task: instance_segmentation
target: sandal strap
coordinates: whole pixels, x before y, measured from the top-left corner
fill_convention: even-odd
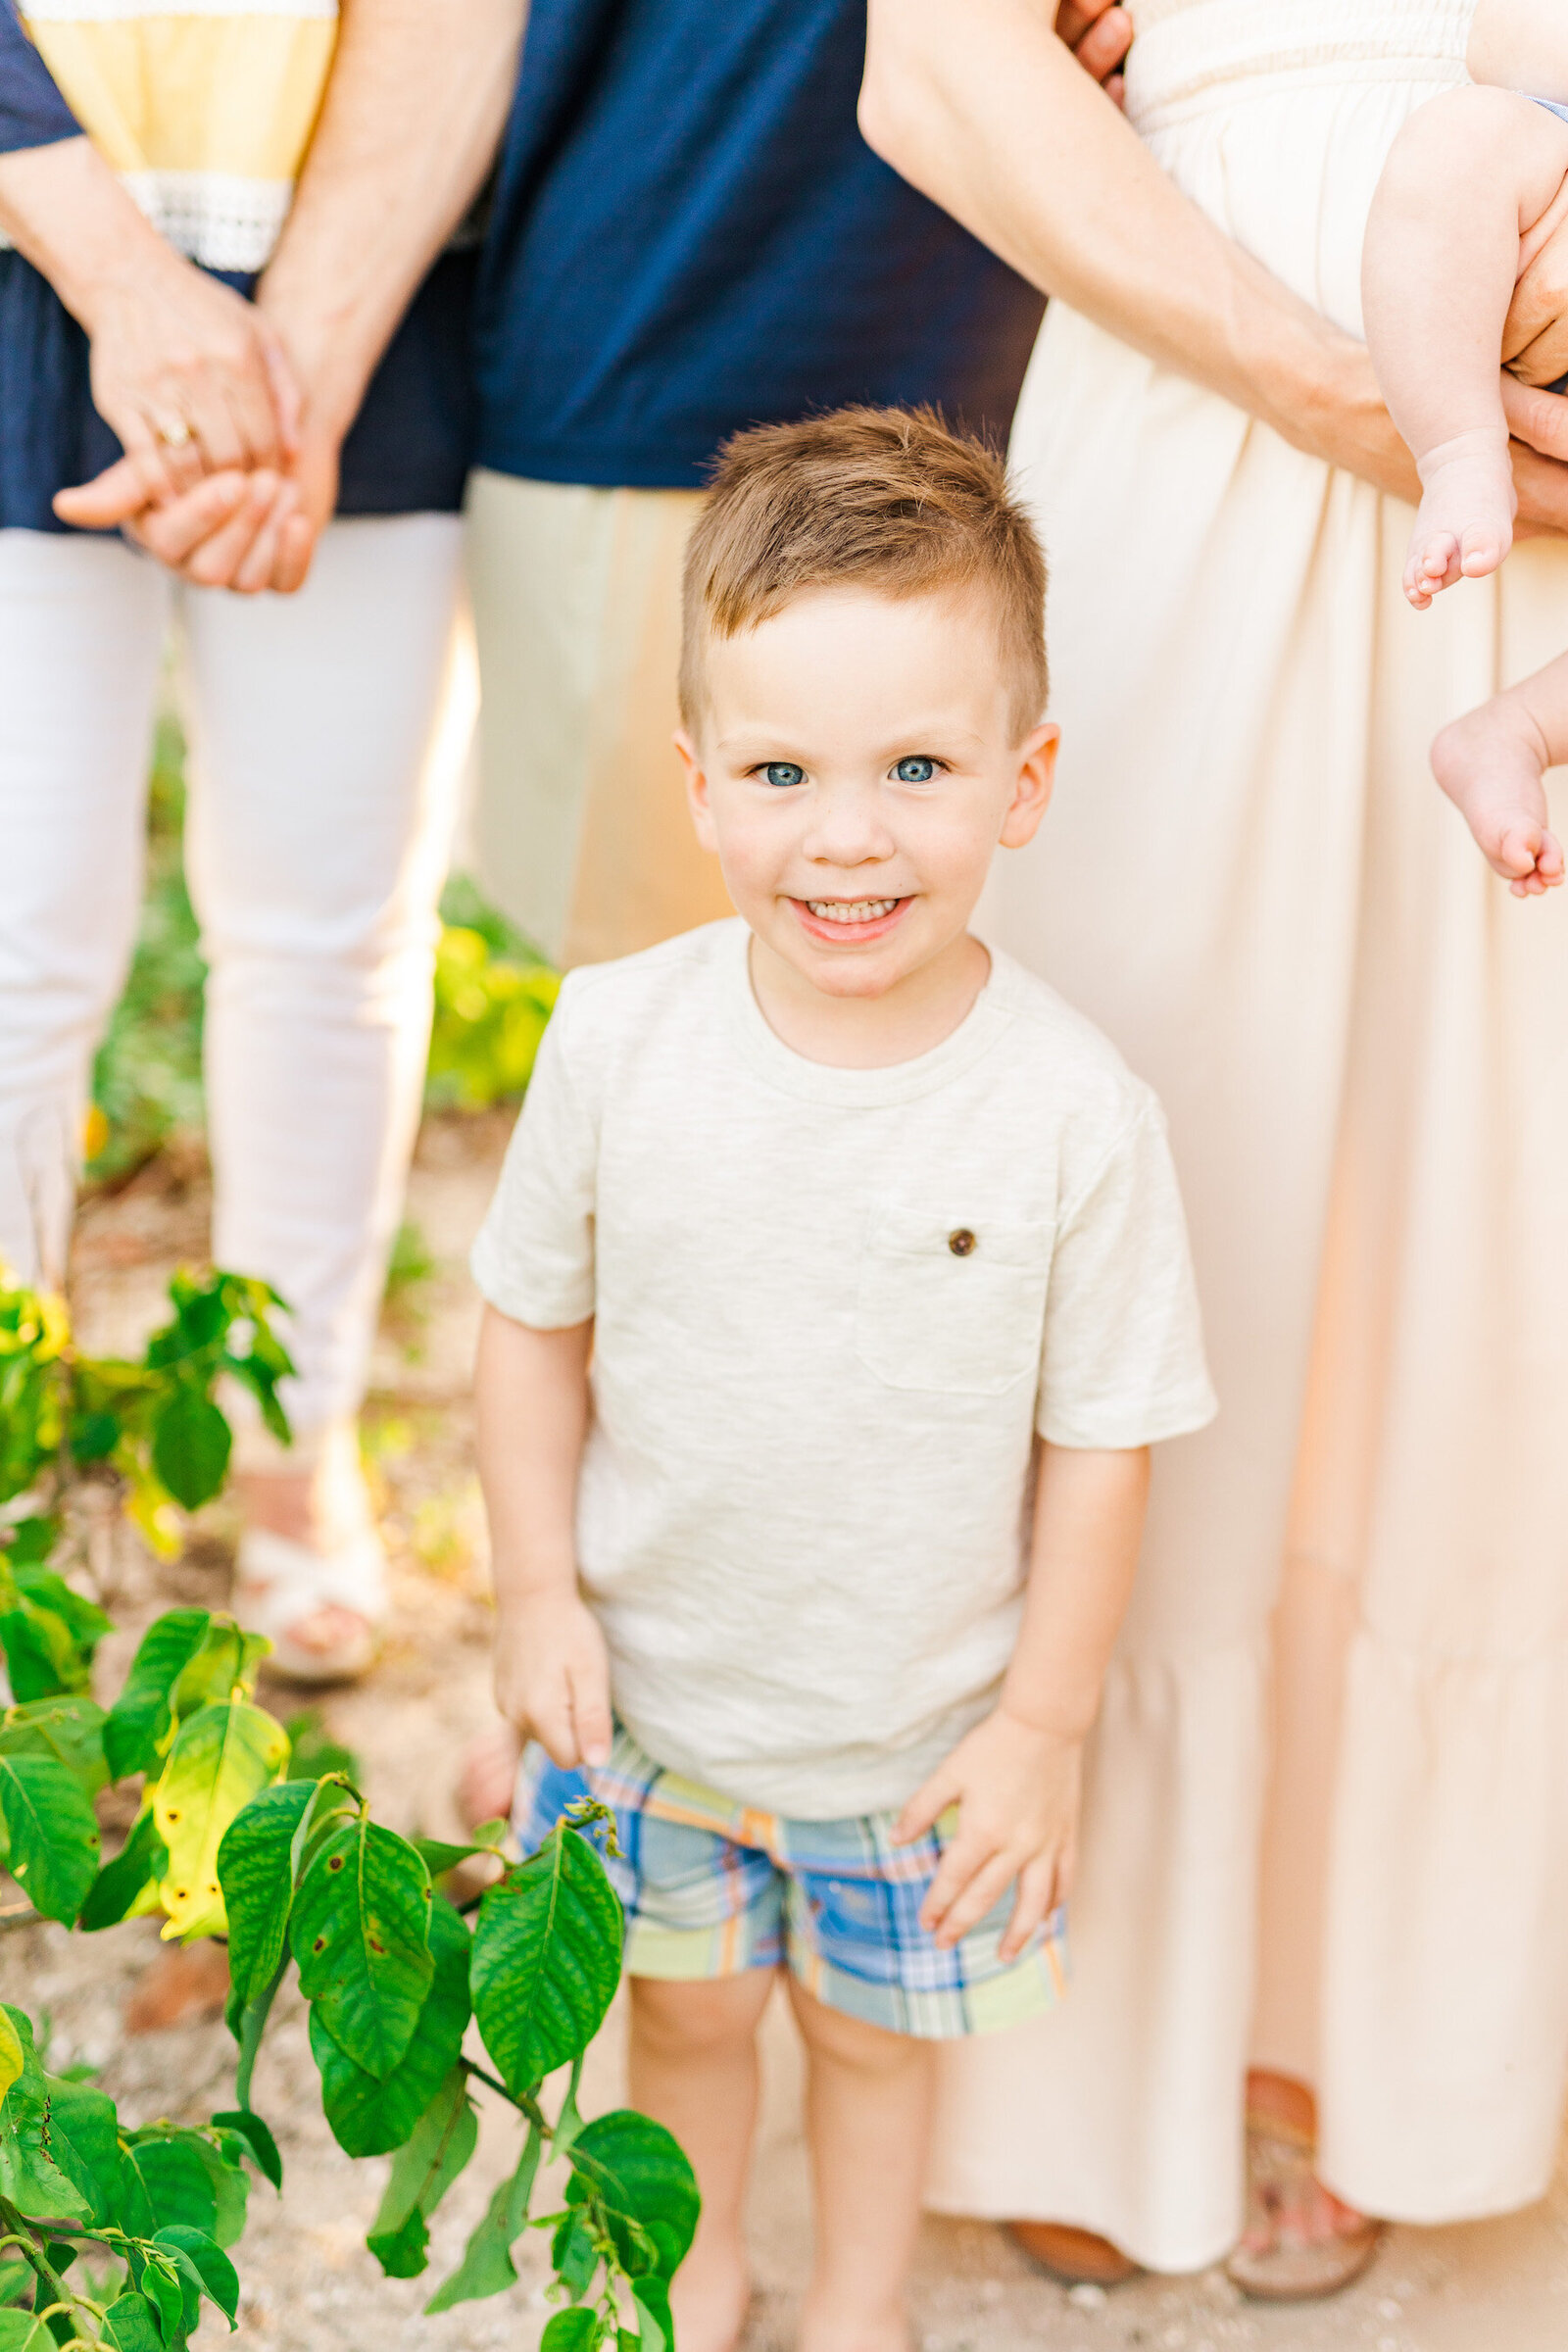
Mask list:
[[[384,1623],[389,1607],[385,1556],[378,1535],[369,1527],[328,1555],[269,1530],[251,1527],[244,1532],[236,1558],[232,1603],[236,1619],[246,1630],[262,1634],[276,1642],[286,1638],[291,1628],[322,1608],[338,1607],[359,1615],[374,1628]]]

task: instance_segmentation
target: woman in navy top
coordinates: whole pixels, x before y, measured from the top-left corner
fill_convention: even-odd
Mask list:
[[[0,227],[16,242],[0,252],[0,1256],[24,1277],[60,1281],[92,1054],[124,974],[137,924],[147,756],[170,636],[176,644],[193,771],[187,864],[208,961],[207,1060],[216,1260],[271,1280],[291,1306],[293,1458],[247,1426],[239,1444],[250,1521],[240,1548],[235,1601],[304,1678],[359,1669],[384,1609],[384,1569],[358,1464],[354,1425],[419,1102],[439,887],[462,735],[441,729],[459,574],[460,502],[468,436],[467,330],[475,254],[451,254],[435,267],[383,359],[342,452],[340,494],[298,597],[258,601],[186,584],[117,536],[69,528],[53,502],[132,449],[148,481],[175,490],[231,464],[230,492],[255,519],[272,512],[295,405],[286,357],[246,302],[275,233],[264,206],[236,199],[237,171],[169,171],[155,150],[119,182],[10,8],[0,0]],[[268,103],[269,84],[230,44],[210,120]],[[163,48],[141,58],[143,115],[156,137]],[[325,73],[331,34],[318,8],[300,14]],[[255,153],[275,159],[286,122],[254,122]],[[88,117],[95,135],[119,161],[123,125]],[[45,42],[72,9],[51,0],[37,30]],[[174,334],[199,363],[162,355]]]

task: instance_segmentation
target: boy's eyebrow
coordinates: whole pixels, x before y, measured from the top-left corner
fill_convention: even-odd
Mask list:
[[[985,738],[971,728],[947,719],[931,719],[901,726],[873,755],[879,761],[914,756],[941,749],[973,751],[983,748]],[[743,730],[715,738],[714,750],[729,757],[745,755],[754,760],[791,760],[806,766],[813,763],[813,758],[803,749],[802,739],[783,726],[773,730],[763,725],[750,725]]]

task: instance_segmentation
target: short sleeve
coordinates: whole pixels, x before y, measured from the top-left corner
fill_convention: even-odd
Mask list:
[[[543,1040],[495,1196],[471,1253],[470,1267],[477,1286],[489,1303],[514,1320],[538,1329],[565,1329],[595,1315],[595,1210],[598,1123],[583,1100],[580,1075],[571,1069],[573,982],[568,976]]]
[[[1206,1370],[1195,1278],[1174,1167],[1158,1106],[1149,1097],[1106,1153],[1078,1199],[1066,1204],[1058,1227],[1048,1292],[1037,1427],[1049,1443],[1082,1448],[1129,1449],[1197,1430],[1211,1420],[1217,1407]]]
[[[81,135],[81,127],[20,22],[14,0],[0,0],[0,154],[60,142]]]

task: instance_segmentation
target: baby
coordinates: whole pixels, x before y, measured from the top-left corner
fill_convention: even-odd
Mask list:
[[[750,2292],[741,2225],[757,2097],[756,2029],[781,1973],[806,2044],[817,2223],[802,2352],[909,2352],[903,2287],[919,2219],[937,2040],[1006,2028],[1047,2008],[1060,1988],[1083,1752],[1139,1551],[1151,1444],[1204,1425],[1212,1412],[1182,1218],[1158,1107],[1091,1024],[968,929],[994,853],[1033,837],[1052,790],[1040,550],[994,456],[918,414],[858,410],[743,434],[728,446],[687,556],[680,744],[698,834],[717,852],[739,917],[566,978],[472,1265],[488,1303],[477,1370],[480,1467],[494,1538],[500,1707],[531,1739],[514,1819],[532,1845],[586,1781],[617,1816],[615,1877],[630,1916],[631,2097],[680,2136],[699,2174],[704,2219],[672,2293],[680,2352],[733,2352]]]
[[[1404,572],[1405,594],[1419,611],[1454,582],[1494,572],[1510,549],[1515,507],[1508,431],[1498,383],[1503,327],[1517,279],[1561,219],[1568,196],[1568,32],[1565,0],[1478,0],[1466,62],[1477,82],[1430,102],[1410,120],[1394,146],[1374,200],[1364,248],[1363,288],[1367,341],[1393,419],[1417,460],[1423,494]],[[1433,767],[1494,869],[1519,897],[1542,894],[1564,879],[1564,852],[1549,829],[1544,772],[1568,757],[1568,655],[1443,730],[1433,746]]]

